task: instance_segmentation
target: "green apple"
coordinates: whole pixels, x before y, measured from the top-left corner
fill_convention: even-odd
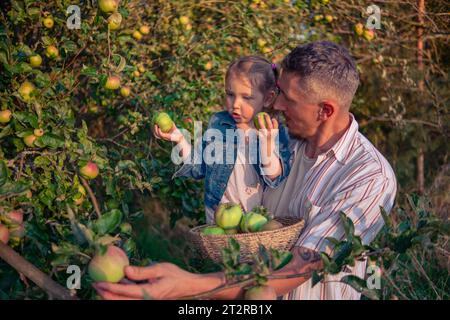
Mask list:
[[[3,216],[3,222],[4,222],[8,225],[18,225],[22,224],[23,220],[23,211],[21,210],[14,210],[7,213],[7,214]]]
[[[42,63],[42,57],[38,54],[34,54],[29,57],[29,62],[32,67],[39,67]]]
[[[22,83],[18,90],[19,95],[21,96],[23,100],[27,102],[30,101],[32,92],[36,89],[35,88],[34,84],[28,81],[26,81]]]
[[[120,232],[124,234],[129,234],[127,235],[131,234],[132,230],[132,227],[130,223],[124,222],[126,223],[122,223],[119,228],[120,228]]]
[[[99,6],[101,11],[105,13],[109,13],[117,11],[119,3],[119,1],[117,0],[99,0]]]
[[[275,220],[271,220],[264,224],[260,231],[271,231],[279,229],[283,227],[283,224]]]
[[[76,205],[80,205],[84,202],[86,194],[86,191],[82,185],[78,185],[77,190],[78,192],[72,198],[72,199]]]
[[[273,287],[265,285],[260,285],[258,286],[254,286],[250,288],[245,290],[244,299],[247,300],[276,300],[277,296],[276,292]]]
[[[12,114],[12,112],[8,109],[0,111],[0,123],[7,123],[11,120]]]
[[[108,26],[110,30],[115,30],[119,29],[122,21],[122,15],[119,13],[117,12],[110,15],[107,20],[108,22]]]
[[[185,16],[181,16],[179,19],[179,20],[182,25],[186,25],[188,24],[190,20],[189,21],[189,17]]]
[[[57,48],[55,46],[51,45],[46,48],[46,55],[48,58],[55,59],[59,56],[59,52]]]
[[[266,217],[262,215],[257,213],[249,212],[243,216],[240,225],[240,227],[243,232],[257,232],[261,230],[261,229],[267,222],[268,221]]]
[[[143,36],[142,35],[138,30],[135,30],[132,35],[134,39],[138,40],[138,41],[142,39]]]
[[[368,41],[370,41],[374,39],[375,35],[375,34],[374,30],[370,29],[366,30],[364,30],[363,35],[364,38]]]
[[[93,162],[88,162],[87,164],[80,168],[80,174],[86,179],[93,179],[97,177],[99,173],[99,169],[97,165]]]
[[[207,235],[225,235],[225,230],[222,229],[222,228],[215,226],[208,226],[202,230],[202,234]]]
[[[238,228],[233,228],[235,229],[229,229],[225,230],[225,234],[230,235],[238,234]]]
[[[160,112],[155,116],[154,123],[159,127],[162,132],[167,133],[171,131],[174,125],[174,123],[168,114],[164,112]]]
[[[54,24],[54,20],[50,17],[45,17],[47,18],[43,19],[43,24],[46,28],[50,29],[53,28]]]
[[[23,142],[29,147],[33,147],[34,145],[34,141],[38,138],[33,134],[26,136],[23,138]]]
[[[40,137],[43,136],[44,132],[44,130],[40,128],[36,128],[38,129],[34,129],[33,133],[36,137]]]
[[[94,281],[99,282],[109,282],[116,283],[123,279],[125,275],[124,268],[129,265],[129,261],[128,257],[124,251],[116,246],[110,245],[103,254],[97,253],[92,259],[89,264],[88,268],[88,272],[90,276]]]
[[[361,23],[357,23],[354,27],[354,29],[355,33],[359,36],[363,35],[364,31],[364,25]]]
[[[104,86],[107,89],[111,90],[115,90],[119,88],[120,87],[120,83],[121,81],[120,77],[116,76],[113,75],[108,77],[106,82]]]
[[[146,25],[144,25],[139,28],[140,33],[144,34],[145,35],[149,34],[150,30],[150,28]]]
[[[4,225],[0,224],[0,242],[4,242],[2,243],[7,244],[9,240],[10,234],[9,229]]]
[[[215,221],[218,226],[226,230],[230,229],[234,229],[238,227],[243,215],[242,209],[239,205],[232,203],[221,203],[218,207],[215,213]]]
[[[254,118],[254,124],[257,130],[261,129],[259,123],[258,119],[261,117],[264,124],[267,129],[267,125],[268,127],[266,120],[265,122],[265,117],[266,115],[270,117],[267,112],[259,112]]]
[[[124,97],[128,97],[130,95],[131,91],[131,89],[129,87],[125,86],[123,87],[121,87],[120,92],[120,94]]]

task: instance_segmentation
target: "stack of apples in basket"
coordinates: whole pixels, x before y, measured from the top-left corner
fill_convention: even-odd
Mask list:
[[[229,235],[241,233],[250,233],[265,231],[271,231],[284,227],[281,223],[271,218],[271,217],[267,209],[262,206],[259,206],[244,214],[243,210],[239,205],[232,203],[221,203],[215,213],[215,225],[213,225],[206,227],[202,230],[202,234],[207,235]]]

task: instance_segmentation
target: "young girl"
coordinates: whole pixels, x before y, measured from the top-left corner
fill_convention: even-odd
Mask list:
[[[205,179],[205,210],[207,223],[214,223],[214,212],[219,204],[230,202],[240,204],[244,212],[250,211],[256,206],[261,205],[263,191],[265,186],[273,188],[288,176],[290,169],[290,152],[288,148],[288,136],[286,128],[278,123],[276,119],[271,119],[267,114],[260,116],[256,120],[261,130],[255,131],[254,118],[258,113],[271,106],[277,95],[277,80],[278,72],[275,64],[271,64],[268,60],[257,56],[246,56],[236,60],[229,65],[225,76],[226,98],[226,111],[218,112],[211,117],[208,129],[215,129],[222,133],[223,140],[220,145],[224,148],[223,163],[209,163],[202,157],[201,163],[197,164],[186,159],[193,158],[190,144],[174,125],[170,133],[163,133],[156,124],[154,130],[156,137],[177,143],[184,163],[174,176],[185,176],[197,179]],[[238,144],[233,137],[233,144],[227,144],[225,140],[230,129],[236,131],[246,137],[244,143]],[[252,132],[258,135],[259,141],[256,145],[257,161],[250,161],[248,149],[255,145],[249,143]],[[234,161],[230,164],[226,162],[228,152],[233,152]],[[202,140],[202,151],[206,148],[208,144],[218,142]]]

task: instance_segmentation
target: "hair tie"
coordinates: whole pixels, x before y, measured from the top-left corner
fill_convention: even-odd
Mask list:
[[[272,63],[271,66],[273,70],[276,70],[277,68],[276,64],[274,63]]]

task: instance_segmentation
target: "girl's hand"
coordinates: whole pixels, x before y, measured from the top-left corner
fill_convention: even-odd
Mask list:
[[[275,118],[271,119],[269,115],[266,115],[258,117],[258,121],[260,128],[258,131],[259,138],[262,143],[262,145],[266,147],[266,156],[271,157],[274,150],[275,142],[276,136],[277,138],[279,125],[277,120]]]
[[[174,142],[178,144],[179,143],[180,143],[183,138],[183,136],[180,130],[174,125],[171,131],[167,133],[162,132],[160,128],[155,124],[154,127],[154,134],[156,138]]]

